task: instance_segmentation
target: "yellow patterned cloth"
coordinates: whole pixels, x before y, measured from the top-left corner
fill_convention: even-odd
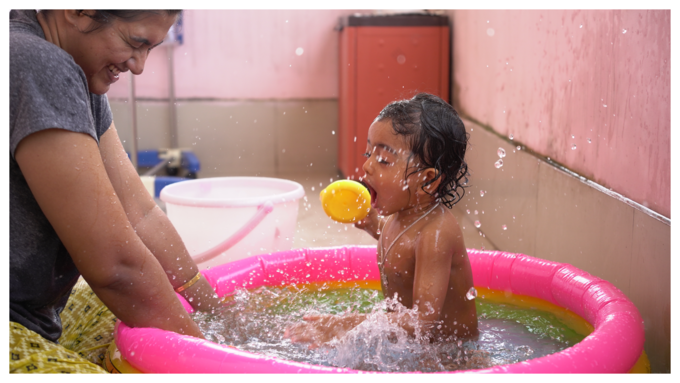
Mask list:
[[[57,344],[46,340],[36,333],[15,322],[10,322],[10,373],[103,373],[107,372],[102,366],[107,348],[113,339],[113,331],[116,319],[106,306],[102,303],[89,286],[81,277],[73,289],[64,310],[60,315],[63,328],[62,334]]]

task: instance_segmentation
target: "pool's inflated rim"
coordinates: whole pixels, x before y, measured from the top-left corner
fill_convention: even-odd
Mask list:
[[[505,373],[625,373],[631,369],[643,352],[644,330],[639,312],[629,299],[611,284],[570,265],[543,260],[520,254],[468,249],[475,286],[538,298],[568,309],[593,325],[594,331],[576,345],[557,353],[519,363],[463,372]],[[130,328],[120,322],[115,333],[116,344],[124,359],[142,372],[169,373],[315,373],[330,372],[363,373],[355,370],[312,365],[257,355],[196,338],[151,328]],[[264,285],[277,286],[292,284],[337,280],[346,281],[379,280],[375,246],[350,246],[346,247],[298,249],[247,258],[203,271],[205,277],[215,288],[220,297],[237,288],[253,288]],[[182,298],[186,308],[192,309]]]

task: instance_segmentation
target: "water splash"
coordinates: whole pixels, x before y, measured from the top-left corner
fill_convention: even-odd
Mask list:
[[[261,355],[324,366],[345,367],[358,370],[402,372],[413,371],[432,372],[471,369],[518,362],[547,355],[571,346],[583,339],[558,321],[552,314],[500,304],[493,304],[477,297],[477,289],[471,288],[466,294],[466,300],[475,299],[480,333],[478,342],[465,341],[451,337],[436,336],[433,343],[424,329],[441,328],[442,324],[437,322],[425,327],[417,319],[418,309],[409,310],[393,299],[383,299],[380,291],[358,288],[331,290],[324,284],[311,288],[291,286],[279,287],[262,287],[251,291],[237,290],[220,311],[212,314],[198,312],[192,315],[207,340]],[[300,322],[305,313],[342,315],[349,310],[368,314],[366,320],[339,339],[317,349],[309,349],[307,344],[292,343],[282,335],[287,326]],[[387,310],[403,315],[404,320],[414,326],[415,333],[412,337],[389,319]],[[427,306],[425,312],[432,311]]]
[[[472,300],[476,299],[478,295],[476,290],[475,287],[471,287],[466,294],[466,299],[468,300]]]

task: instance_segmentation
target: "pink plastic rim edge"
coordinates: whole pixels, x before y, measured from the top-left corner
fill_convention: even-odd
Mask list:
[[[624,373],[631,369],[643,351],[644,330],[640,314],[633,304],[613,285],[569,265],[546,261],[520,254],[468,249],[476,286],[508,290],[513,294],[535,296],[553,301],[585,318],[591,318],[594,331],[578,344],[555,354],[523,362],[478,370],[454,371],[449,373]],[[150,328],[131,328],[120,322],[115,331],[115,341],[122,355],[131,365],[144,372],[165,373],[367,373],[362,371],[313,365],[257,355],[192,337]],[[346,247],[297,249],[246,258],[206,270],[202,273],[221,297],[239,287],[253,288],[263,285],[275,285],[335,280],[344,281],[377,280],[379,276],[376,261],[376,246],[350,246]],[[529,276],[539,276],[533,284],[518,281]],[[187,301],[179,297],[187,311],[193,311]],[[497,286],[497,280],[506,280],[506,286]]]

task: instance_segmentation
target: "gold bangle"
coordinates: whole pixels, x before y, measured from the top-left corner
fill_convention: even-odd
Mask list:
[[[190,287],[198,281],[201,277],[201,272],[199,271],[196,275],[180,287],[175,289],[176,292],[179,293],[185,290]]]

